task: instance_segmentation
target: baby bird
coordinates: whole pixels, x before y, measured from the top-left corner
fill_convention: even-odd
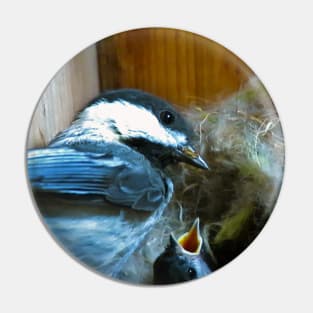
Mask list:
[[[211,273],[211,270],[201,256],[201,252],[203,240],[200,234],[199,225],[199,217],[194,222],[190,230],[182,235],[176,240],[173,234],[171,233],[168,245],[165,250],[155,261],[153,270],[154,272],[154,284],[170,284],[184,282],[205,276]]]
[[[179,162],[184,162],[207,170],[208,166],[192,146],[193,131],[181,115],[166,101],[142,91],[131,89],[121,89],[106,92],[95,99],[80,113],[70,127],[62,132],[45,148],[29,150],[27,154],[28,177],[37,203],[46,223],[60,243],[83,263],[110,277],[119,278],[119,274],[127,260],[143,241],[147,234],[158,220],[170,201],[173,191],[173,184],[164,172],[165,166]]]

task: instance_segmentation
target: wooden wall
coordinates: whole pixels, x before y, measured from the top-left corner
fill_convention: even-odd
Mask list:
[[[248,79],[253,74],[250,69],[243,65],[236,56],[218,44],[203,37],[188,32],[159,28],[135,30],[114,35],[101,41],[78,54],[59,71],[51,81],[42,95],[34,113],[29,134],[28,147],[38,147],[46,145],[56,134],[66,128],[74,118],[75,114],[85,106],[87,102],[97,95],[101,90],[121,88],[138,88],[153,93],[178,105],[187,106],[195,103],[199,104],[215,102],[237,91]]]
[[[81,110],[86,104],[86,103],[99,94],[99,81],[96,46],[93,45],[83,51],[76,56],[57,72],[44,91],[38,103],[34,112],[29,132],[28,141],[28,148],[46,146],[55,135],[69,126],[77,112]]]
[[[162,97],[178,105],[189,105],[197,101],[214,102],[235,92],[243,85],[252,74],[251,70],[242,64],[238,58],[222,46],[206,38],[187,32],[172,29],[156,28],[129,31],[118,34],[97,43],[101,90],[128,87],[143,89]]]

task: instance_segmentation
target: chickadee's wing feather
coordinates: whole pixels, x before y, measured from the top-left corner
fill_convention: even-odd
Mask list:
[[[72,148],[64,147],[37,149],[28,151],[27,159],[28,173],[32,188],[37,191],[52,192],[54,193],[76,195],[91,195],[102,196],[107,200],[112,203],[140,210],[151,211],[156,209],[165,201],[167,185],[161,172],[151,166],[150,162],[134,150],[123,147],[121,148],[116,145],[107,145],[105,151],[101,152],[80,151]]]
[[[50,211],[49,215],[43,214],[46,223],[58,241],[76,257],[86,264],[103,273],[112,277],[119,277],[128,259],[144,240],[147,234],[159,219],[171,198],[173,190],[171,181],[151,166],[150,162],[138,153],[126,147],[119,147],[109,144],[101,150],[84,151],[67,147],[59,147],[29,150],[27,156],[28,175],[33,189],[40,192],[36,194],[36,200],[42,212]],[[100,208],[90,208],[95,204],[92,200],[83,205],[80,200],[76,201],[67,201],[70,195],[76,199],[85,196],[99,196],[107,199]],[[53,196],[59,194],[66,196],[61,198]],[[116,205],[110,206],[108,200]],[[133,208],[138,210],[129,210],[128,207]]]

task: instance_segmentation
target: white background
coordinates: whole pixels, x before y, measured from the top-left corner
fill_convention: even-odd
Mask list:
[[[81,1],[10,1],[0,5],[0,28],[1,52],[0,56],[1,158],[0,279],[0,312],[195,312],[200,310],[204,312],[313,312],[312,295],[313,266],[312,249],[313,245],[312,192],[312,123],[313,58],[312,35],[313,23],[311,1],[186,1],[187,5],[179,1]],[[67,256],[52,239],[41,224],[28,194],[24,169],[24,148],[26,133],[33,109],[43,89],[58,69],[74,55],[92,43],[116,32],[144,26],[164,26],[180,28],[196,32],[219,42],[241,57],[258,75],[272,96],[280,114],[286,138],[286,169],[283,187],[276,209],[264,230],[255,241],[243,254],[221,270],[206,278],[198,281],[173,287],[155,288],[135,287],[107,280],[87,270]]]

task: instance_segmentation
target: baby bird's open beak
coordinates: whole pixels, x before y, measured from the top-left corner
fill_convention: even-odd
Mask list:
[[[182,146],[178,148],[178,155],[181,160],[182,161],[189,164],[202,169],[210,170],[210,168],[208,164],[202,158],[199,154],[199,153],[194,150],[194,148],[188,145],[189,146]]]
[[[189,231],[178,238],[178,242],[181,247],[186,251],[193,254],[199,254],[202,246],[202,238],[200,234],[199,225],[199,218],[197,218],[194,222],[190,230]]]

